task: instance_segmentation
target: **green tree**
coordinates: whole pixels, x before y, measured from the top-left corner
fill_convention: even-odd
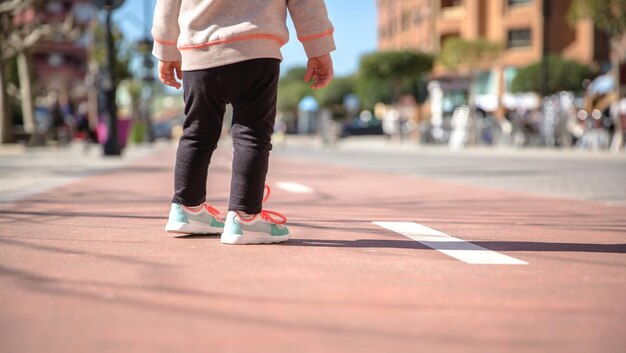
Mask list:
[[[411,94],[416,95],[415,87],[415,83],[419,81],[424,74],[432,70],[434,59],[431,55],[415,51],[407,50],[402,51],[395,51],[379,52],[365,55],[361,57],[358,76],[355,85],[355,91],[359,97],[366,106],[372,106],[377,102],[393,103],[403,94]]]
[[[394,99],[394,94],[391,85],[386,82],[381,83],[381,82],[358,75],[355,81],[355,93],[359,98],[363,107],[367,109],[372,109],[376,103],[381,102],[387,104],[393,103]],[[404,87],[401,87],[401,94],[411,93],[403,84]]]
[[[553,94],[560,91],[572,91],[576,92],[583,90],[582,83],[584,80],[592,78],[595,74],[591,68],[574,61],[567,60],[557,55],[550,55],[547,59],[549,77],[548,78],[548,94]],[[512,83],[512,92],[533,92],[538,93],[542,92],[541,68],[544,63],[538,62],[519,69],[518,73]]]
[[[616,83],[614,86],[613,99],[617,102],[621,98],[620,83],[620,63],[623,61],[625,48],[623,39],[626,32],[626,0],[574,0],[569,11],[569,17],[571,22],[575,22],[582,19],[591,19],[596,27],[604,31],[608,35],[611,46],[611,54],[612,72]],[[611,109],[611,114],[615,130],[611,146],[611,150],[615,152],[620,151],[624,144],[623,128],[619,114],[618,109]]]
[[[46,2],[39,0],[9,0],[0,2],[0,143],[13,142],[13,136],[11,116],[7,111],[8,100],[6,94],[6,65],[9,60],[16,59],[19,84],[21,111],[25,131],[31,134],[31,143],[43,143],[43,137],[36,127],[34,115],[33,82],[33,63],[31,55],[32,49],[42,40],[46,38],[62,36],[67,39],[72,40],[78,38],[81,33],[80,28],[75,26],[73,14],[67,15],[63,22],[49,23],[44,16],[38,15],[44,12]],[[30,21],[20,20],[18,16],[29,10],[34,10],[37,15]]]
[[[296,67],[287,71],[279,81],[278,90],[278,95],[277,108],[287,116],[286,119],[291,119],[296,116],[299,102],[307,95],[313,95],[313,89],[310,88],[310,84],[303,81],[306,71],[306,67]]]
[[[89,28],[90,39],[88,48],[89,66],[88,79],[94,84],[88,85],[88,95],[89,115],[92,124],[96,124],[96,118],[99,114],[99,93],[102,88],[101,85],[96,84],[102,70],[106,68],[107,64],[106,55],[106,35],[104,23],[97,17],[91,21]],[[113,69],[115,78],[114,89],[124,80],[133,78],[133,76],[130,70],[130,63],[134,55],[138,52],[136,46],[125,41],[122,33],[117,26],[113,25],[112,32],[115,53],[114,58]],[[153,85],[153,87],[162,87],[159,85]]]
[[[116,87],[122,81],[133,77],[130,67],[130,63],[137,48],[125,40],[120,28],[114,25],[112,29],[112,33],[114,44],[114,51],[115,51],[113,68],[115,77],[115,83]],[[98,68],[106,68],[106,43],[104,26],[101,22],[96,20],[91,23],[92,39],[88,52],[91,60],[93,60]]]
[[[468,94],[468,105],[470,109],[470,119],[475,127],[475,106],[474,99],[475,93],[473,89],[481,71],[489,68],[493,65],[494,61],[498,59],[501,54],[503,49],[501,44],[482,39],[472,40],[466,40],[459,38],[451,38],[445,42],[438,58],[442,65],[449,69],[466,73],[470,80],[470,88]],[[475,143],[477,136],[476,130],[472,129],[469,135],[470,143]]]
[[[314,96],[318,101],[321,106],[328,107],[332,107],[341,106],[345,97],[354,92],[355,80],[351,75],[347,77],[335,77],[328,86],[321,90],[317,90],[314,92]]]
[[[491,42],[484,39],[470,40],[466,40],[459,38],[451,38],[445,42],[439,56],[439,61],[447,68],[453,70],[467,71],[471,75],[476,71],[490,67],[496,59],[498,59],[502,51],[502,45],[499,43]]]

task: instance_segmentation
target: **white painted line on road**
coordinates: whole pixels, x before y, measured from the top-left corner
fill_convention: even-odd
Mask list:
[[[301,184],[293,182],[277,182],[276,185],[278,188],[294,193],[313,193],[314,191],[311,187]]]
[[[496,252],[462,240],[428,227],[412,222],[372,222],[376,225],[401,234],[426,246],[459,260],[469,264],[498,265],[527,265],[527,262]]]

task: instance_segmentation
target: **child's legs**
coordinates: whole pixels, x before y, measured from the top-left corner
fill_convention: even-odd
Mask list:
[[[183,127],[183,134],[180,140],[177,152],[175,171],[175,193],[172,202],[190,206],[202,204],[206,198],[206,187],[208,168],[213,152],[217,146],[222,128],[223,117],[225,110],[225,103],[220,97],[221,89],[220,85],[221,79],[219,70],[213,69],[190,71],[184,72],[185,121]]]
[[[260,212],[269,160],[270,151],[272,147],[271,140],[276,112],[277,89],[279,77],[279,61],[275,59],[260,59],[242,63],[241,72],[242,78],[247,76],[248,88],[233,101],[233,123],[231,133],[233,139],[234,151],[231,185],[229,211],[241,211],[251,214],[255,214]]]

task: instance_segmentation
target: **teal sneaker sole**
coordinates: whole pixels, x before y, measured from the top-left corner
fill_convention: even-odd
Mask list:
[[[205,224],[199,223],[190,223],[176,222],[170,221],[166,224],[165,231],[169,233],[184,234],[212,234],[217,235],[222,234],[223,228],[212,227]]]
[[[284,242],[290,239],[290,234],[279,236],[273,236],[266,234],[235,234],[223,233],[221,237],[221,242],[224,244],[238,245],[255,244],[267,244]]]

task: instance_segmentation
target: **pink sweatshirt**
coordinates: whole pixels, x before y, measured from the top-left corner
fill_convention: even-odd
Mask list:
[[[290,39],[286,23],[287,11],[289,11],[296,29],[298,38],[303,44],[306,54],[310,58],[327,54],[335,50],[333,35],[333,26],[329,20],[324,0],[157,0],[152,31],[154,42],[153,55],[163,61],[173,61],[182,60],[182,70],[194,70],[210,68],[257,58],[276,58],[282,60],[280,49]]]

